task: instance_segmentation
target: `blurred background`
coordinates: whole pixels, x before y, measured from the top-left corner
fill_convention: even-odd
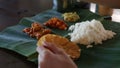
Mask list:
[[[26,17],[30,17],[35,15],[39,13],[52,8],[53,4],[53,0],[0,0],[0,31],[1,31],[7,27],[10,26],[15,25],[19,22],[21,18]],[[118,9],[114,9],[112,16],[113,17],[113,21],[115,21],[120,22],[120,18],[117,16],[120,16],[120,10]],[[96,4],[91,3],[90,9],[92,12],[96,12]]]
[[[112,15],[111,13],[112,21],[114,21],[120,23],[120,9],[112,9]],[[95,13],[96,11],[96,4],[92,3],[91,2],[90,11],[91,11]],[[108,13],[111,12],[109,10],[111,9],[105,8],[101,8],[105,10],[106,11],[102,11],[104,12],[107,14]],[[105,12],[108,11],[107,12],[107,13]]]
[[[38,13],[39,13],[48,9],[51,9],[53,4],[52,1],[53,0],[0,0],[0,31],[9,26],[11,26],[17,24],[22,17],[26,17],[33,16]]]

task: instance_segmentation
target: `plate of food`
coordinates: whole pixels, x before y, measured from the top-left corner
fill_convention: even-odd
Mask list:
[[[67,45],[64,49],[68,49],[68,50],[65,51],[73,58],[75,57],[76,58],[72,60],[78,65],[78,68],[118,68],[120,67],[119,63],[120,63],[120,39],[120,25],[119,23],[107,20],[104,20],[103,17],[100,16],[85,9],[74,9],[74,11],[68,11],[65,13],[61,13],[54,10],[49,10],[39,14],[33,17],[27,17],[22,19],[19,24],[11,27],[9,27],[1,32],[0,35],[0,47],[2,48],[11,50],[28,58],[28,61],[36,62],[37,60],[37,54],[36,49],[38,40],[41,38],[43,39],[41,40],[45,40],[45,38],[50,36],[51,37],[53,38],[57,36],[57,40],[58,38],[62,39],[61,38],[67,39],[67,44],[72,45],[70,46],[75,46],[77,54],[77,59],[75,56],[71,56],[69,52],[69,49],[71,49],[73,47],[68,47]],[[59,42],[65,42],[63,41],[56,41]],[[48,41],[53,42],[53,41],[48,40]],[[68,42],[69,40],[69,44]]]

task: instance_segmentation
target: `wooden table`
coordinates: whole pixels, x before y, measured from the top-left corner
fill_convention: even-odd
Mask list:
[[[27,61],[23,58],[21,58],[21,56],[13,52],[11,52],[7,53],[9,52],[3,49],[0,49],[0,68],[38,68],[36,67],[38,66],[33,63]],[[12,26],[18,24],[18,23],[20,19],[20,18],[13,15],[13,16],[6,14],[5,14],[2,12],[0,12],[0,31],[1,31],[6,28],[10,26]]]

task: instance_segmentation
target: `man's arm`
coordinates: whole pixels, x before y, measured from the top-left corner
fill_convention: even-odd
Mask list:
[[[79,1],[91,2],[103,5],[114,8],[120,8],[120,0],[81,0]]]

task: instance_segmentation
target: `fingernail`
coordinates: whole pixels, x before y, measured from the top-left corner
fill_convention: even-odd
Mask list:
[[[43,46],[38,46],[36,50],[38,51],[36,52],[41,52],[45,49],[44,48]]]
[[[47,42],[43,42],[43,46],[48,46],[50,44]]]

